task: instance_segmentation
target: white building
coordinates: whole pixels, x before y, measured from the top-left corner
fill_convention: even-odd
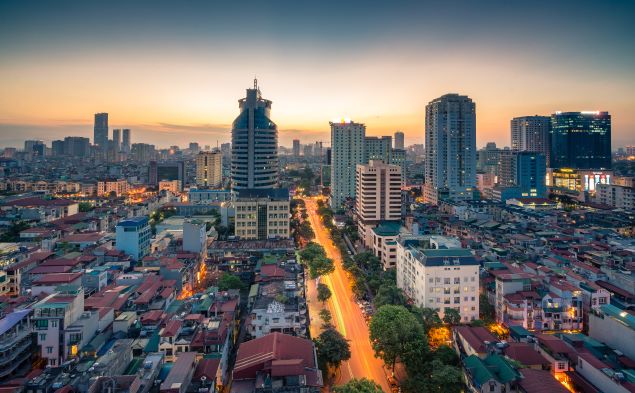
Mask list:
[[[133,259],[137,261],[139,260],[149,253],[150,247],[151,228],[147,217],[136,217],[120,221],[116,227],[116,249],[122,251],[128,255]]]
[[[417,306],[436,309],[442,319],[445,311],[451,308],[458,310],[461,316],[462,322],[468,322],[479,318],[479,263],[468,249],[454,248],[457,244],[455,239],[442,237],[404,236],[397,241],[397,285]]]
[[[612,184],[606,184],[598,183],[596,186],[596,199],[599,203],[617,208],[628,210],[635,210],[635,188]]]
[[[218,188],[222,186],[222,153],[219,151],[208,152],[210,151],[199,152],[196,158],[196,182],[197,186],[205,188]]]
[[[426,106],[425,159],[425,176],[424,199],[427,203],[436,204],[442,199],[465,200],[472,200],[473,191],[476,186],[476,125],[475,104],[469,97],[456,94],[447,94],[432,101]]]
[[[542,153],[548,160],[549,154],[549,144],[548,140],[551,127],[551,117],[547,116],[539,116],[529,116],[517,117],[511,120],[510,126],[511,130],[511,149],[515,151],[526,151]]]
[[[372,160],[367,164],[358,164],[356,170],[356,193],[355,214],[357,219],[358,231],[366,247],[372,247],[372,229],[383,221],[399,222],[401,218],[401,168],[396,165],[385,164],[380,161]]]
[[[117,197],[124,195],[128,193],[130,188],[129,183],[124,179],[120,179],[116,180],[112,180],[100,181],[97,184],[97,192],[98,196],[108,196],[114,192]]]
[[[355,198],[355,175],[356,165],[364,163],[365,125],[353,122],[343,118],[341,122],[331,122],[331,197],[330,201],[331,207],[335,208],[340,207],[346,198]]]
[[[199,220],[186,220],[183,224],[183,251],[197,253],[197,254],[207,250],[207,238],[206,223]]]
[[[235,235],[243,239],[252,239],[265,240],[271,238],[289,238],[291,234],[290,231],[290,210],[289,193],[287,189],[245,189],[239,191],[234,202],[235,210]]]

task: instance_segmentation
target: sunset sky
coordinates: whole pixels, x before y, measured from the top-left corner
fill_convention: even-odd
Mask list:
[[[424,105],[442,94],[453,92],[469,95],[477,105],[477,143],[479,147],[490,141],[509,145],[509,119],[516,116],[580,110],[607,110],[613,115],[613,148],[635,143],[635,1],[311,1],[214,2],[210,1],[4,1],[0,2],[0,146],[21,146],[24,139],[35,138],[49,141],[68,135],[91,136],[94,112],[109,112],[111,128],[124,127],[133,129],[133,142],[186,146],[191,141],[212,145],[230,140],[230,124],[238,113],[237,103],[257,75],[263,96],[273,101],[272,117],[280,129],[280,143],[289,146],[292,139],[329,141],[328,120],[345,116],[366,124],[369,135],[382,135],[404,130],[407,144],[424,142]]]

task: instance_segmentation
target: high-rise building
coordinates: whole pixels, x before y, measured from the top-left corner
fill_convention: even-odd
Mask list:
[[[339,208],[346,199],[355,197],[355,178],[356,164],[364,164],[365,124],[357,123],[342,118],[341,122],[331,122],[331,194],[330,203],[332,208]]]
[[[549,160],[549,141],[551,126],[551,118],[548,116],[529,116],[517,117],[511,120],[511,149],[514,151],[526,151],[542,153],[547,159],[547,163]]]
[[[392,136],[370,137],[365,137],[364,154],[364,163],[368,163],[372,160],[380,160],[385,163],[391,163],[392,143]]]
[[[511,198],[537,197],[543,199],[546,195],[546,159],[544,154],[536,152],[524,151],[506,151],[501,160],[501,173],[498,181],[499,185],[494,191],[493,199],[504,201]]]
[[[399,149],[403,150],[405,147],[405,140],[404,133],[400,131],[396,131],[394,135],[394,149]]]
[[[131,130],[129,129],[123,129],[122,135],[123,135],[122,139],[122,143],[121,150],[126,153],[130,153],[131,147]]]
[[[113,149],[116,151],[114,152],[119,152],[121,149],[121,129],[113,129],[113,140],[112,138],[113,144]]]
[[[190,142],[189,145],[189,153],[191,154],[195,154],[199,153],[200,149],[200,147],[198,143],[196,142]]]
[[[43,141],[39,140],[26,140],[24,143],[24,150],[25,152],[30,153],[36,155],[44,156],[43,152],[45,151],[45,145]]]
[[[300,155],[300,140],[296,139],[294,139],[293,142],[293,156],[295,157],[299,157]]]
[[[424,200],[428,203],[437,204],[440,199],[465,200],[472,199],[473,191],[476,186],[476,125],[475,104],[469,97],[456,94],[447,94],[430,102],[426,107],[425,154],[426,152],[425,171]]]
[[[196,183],[198,187],[209,188],[219,188],[222,184],[222,153],[219,151],[208,152],[210,151],[199,152],[196,158]]]
[[[62,140],[53,140],[51,146],[51,152],[52,156],[57,157],[64,155],[64,141]]]
[[[396,165],[386,164],[379,160],[372,160],[367,164],[356,164],[356,189],[355,214],[357,218],[358,230],[366,247],[372,248],[373,242],[372,229],[383,221],[392,221],[399,222],[401,218],[401,168]]]
[[[313,156],[313,145],[309,144],[307,144],[303,146],[303,153],[304,157],[309,157]]]
[[[550,168],[593,169],[611,169],[611,115],[607,112],[593,111],[595,112],[557,112],[551,116],[550,161]]]
[[[233,123],[232,130],[232,149],[231,172],[232,185],[234,189],[274,188],[278,186],[279,178],[279,166],[277,144],[277,127],[270,117],[270,113],[272,102],[263,98],[257,85],[257,80],[254,80],[254,88],[246,90],[246,98],[239,100],[240,113]]]
[[[104,149],[107,147],[109,137],[108,118],[108,113],[96,113],[94,116],[94,133],[93,144],[98,146]]]
[[[156,154],[156,149],[154,145],[143,143],[133,143],[130,150],[131,157],[132,155],[133,160],[140,162],[147,162],[155,158]]]
[[[172,181],[176,180],[180,181],[182,186],[185,182],[185,165],[183,161],[162,162],[158,163],[155,161],[150,161],[149,166],[149,172],[148,176],[150,185],[157,186],[161,180]]]
[[[90,143],[89,138],[81,137],[66,137],[64,140],[64,147],[63,154],[68,156],[75,157],[88,157],[90,153]]]

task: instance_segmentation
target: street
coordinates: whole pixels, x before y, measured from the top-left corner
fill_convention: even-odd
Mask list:
[[[363,315],[353,296],[348,277],[342,265],[342,257],[339,250],[332,241],[329,233],[322,223],[317,211],[316,199],[304,198],[309,219],[316,236],[315,241],[324,247],[328,257],[333,259],[335,264],[335,271],[329,275],[321,278],[321,282],[329,286],[333,295],[327,304],[333,318],[333,323],[340,333],[349,341],[351,353],[351,360],[342,363],[336,384],[342,384],[353,378],[367,378],[373,380],[380,385],[385,392],[391,392],[383,367],[383,362],[375,357],[369,339],[369,331]],[[306,280],[310,314],[313,319],[310,326],[312,338],[319,335],[321,321],[318,313],[322,306],[317,299],[316,280]]]

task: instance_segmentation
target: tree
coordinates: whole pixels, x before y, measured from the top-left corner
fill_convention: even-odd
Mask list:
[[[452,326],[459,325],[461,322],[461,316],[458,310],[457,310],[453,308],[446,308],[444,314],[443,321],[448,324]]]
[[[494,306],[490,303],[486,294],[481,294],[479,297],[479,305],[480,317],[486,324],[491,323],[495,321],[495,310]]]
[[[31,226],[27,222],[23,221],[18,221],[11,224],[6,232],[0,236],[0,242],[18,242],[20,238],[20,232],[29,228]]]
[[[331,273],[335,270],[335,266],[333,260],[324,256],[319,256],[308,262],[309,270],[309,275],[311,279],[315,279],[323,275],[327,275]]]
[[[425,333],[427,334],[432,328],[440,326],[442,322],[436,310],[431,308],[426,308],[414,307],[413,312],[418,319],[421,323]]]
[[[460,360],[455,350],[451,347],[447,345],[441,345],[434,351],[433,356],[434,360],[437,360],[446,365],[458,367],[460,364]]]
[[[299,254],[303,262],[307,264],[311,261],[319,256],[324,256],[326,255],[323,247],[315,242],[309,242],[304,249],[299,252]]]
[[[382,387],[375,382],[365,378],[361,379],[353,379],[343,385],[334,387],[333,391],[336,393],[383,393]]]
[[[404,306],[386,305],[378,309],[376,313],[371,320],[370,325],[370,337],[375,354],[394,369],[395,363],[399,360],[403,361],[406,365],[410,362],[420,357],[424,357],[428,349],[428,344],[422,327],[414,315],[409,312]]]
[[[335,369],[339,368],[341,362],[350,359],[351,355],[349,342],[334,328],[330,328],[323,331],[316,340],[316,347],[318,356],[327,364]]]
[[[326,308],[319,310],[319,315],[323,322],[323,326],[325,327],[329,327],[331,326],[332,316],[331,312],[327,309]]]
[[[380,308],[381,306],[390,304],[395,305],[406,305],[406,300],[402,290],[395,285],[390,284],[380,286],[374,299],[374,304],[376,308]]]
[[[224,272],[218,282],[218,286],[219,290],[224,291],[231,289],[237,289],[242,290],[245,288],[245,284],[240,280],[240,278],[229,273]]]
[[[380,259],[371,252],[366,251],[366,252],[359,253],[353,257],[355,261],[362,269],[373,271],[377,271],[381,269],[381,263]]]
[[[326,284],[320,283],[317,287],[317,298],[320,302],[324,303],[324,302],[328,301],[332,294],[330,289]]]
[[[449,365],[445,365],[438,360],[433,360],[431,363],[430,386],[428,390],[429,392],[448,393],[461,393],[463,386],[462,372],[457,368]]]
[[[87,202],[80,202],[78,208],[80,213],[81,212],[88,212],[94,209],[93,205],[91,203]]]

